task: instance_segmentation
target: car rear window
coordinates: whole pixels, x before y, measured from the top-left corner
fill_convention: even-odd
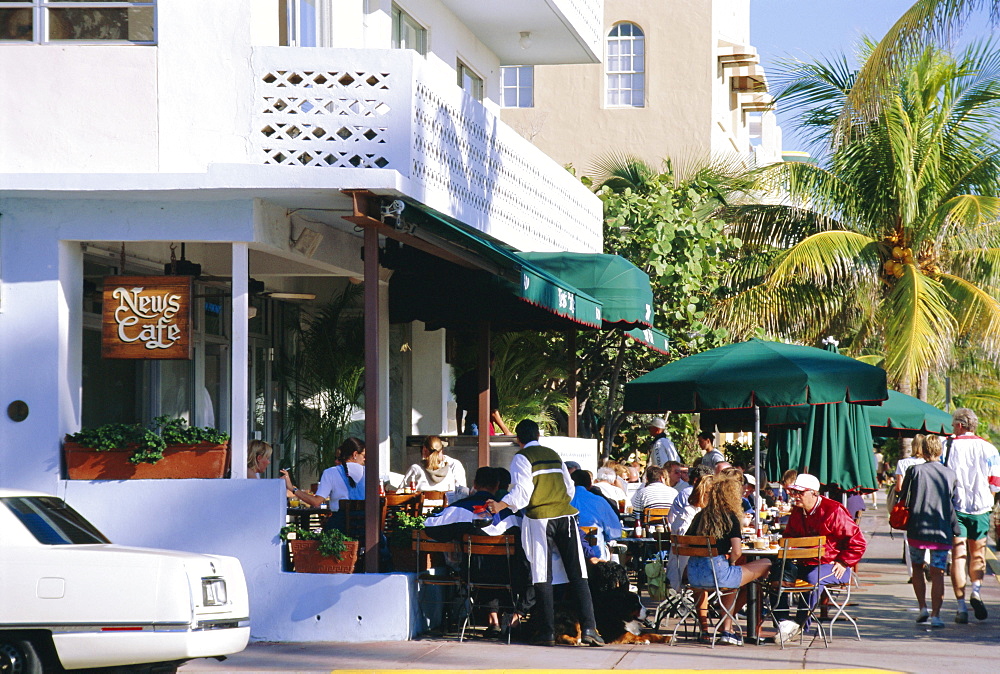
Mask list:
[[[9,497],[0,499],[9,508],[40,543],[50,545],[111,543],[106,537],[82,516],[60,499],[53,497]]]

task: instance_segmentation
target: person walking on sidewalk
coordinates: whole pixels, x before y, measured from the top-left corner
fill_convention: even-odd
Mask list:
[[[917,623],[930,622],[931,628],[943,628],[944,624],[939,614],[943,602],[944,586],[944,572],[947,566],[948,551],[952,549],[954,539],[960,533],[954,503],[958,492],[957,477],[953,470],[941,464],[942,443],[938,436],[932,435],[924,439],[921,449],[923,462],[909,467],[902,482],[899,497],[909,507],[910,515],[906,534],[912,562],[912,584],[919,608]],[[924,568],[926,552],[930,555],[929,571],[931,582],[931,612],[926,608]]]
[[[510,469],[512,480],[511,489],[502,501],[487,500],[486,505],[490,512],[497,513],[509,508],[522,513],[522,543],[530,564],[536,603],[531,622],[537,626],[534,644],[546,646],[555,646],[554,621],[554,601],[552,584],[554,553],[558,550],[568,579],[571,593],[575,596],[582,628],[581,642],[591,646],[606,645],[597,630],[577,518],[578,511],[570,504],[576,490],[568,471],[557,453],[539,443],[540,433],[537,423],[525,418],[514,429],[521,450],[512,458]]]
[[[980,596],[980,590],[985,571],[985,557],[986,539],[995,492],[1000,491],[1000,453],[992,444],[975,435],[979,417],[969,408],[959,408],[954,411],[952,424],[954,433],[946,448],[944,464],[956,472],[959,487],[956,504],[959,533],[954,540],[951,573],[953,589],[958,605],[955,622],[961,624],[968,623],[968,610],[965,599],[967,579],[971,579],[971,595],[969,600],[978,621],[988,618],[988,612]]]

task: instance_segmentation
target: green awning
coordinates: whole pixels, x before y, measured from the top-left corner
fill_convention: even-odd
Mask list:
[[[518,255],[595,298],[602,304],[602,318],[606,327],[652,328],[653,308],[653,296],[648,275],[626,259],[617,255],[562,252],[523,252]]]
[[[484,234],[469,229],[421,206],[414,205],[404,211],[404,222],[413,235],[438,245],[447,246],[449,251],[477,263],[490,263],[477,269],[470,269],[444,260],[429,260],[430,256],[417,251],[387,252],[383,264],[401,276],[390,281],[390,311],[400,320],[421,320],[428,323],[447,324],[489,318],[502,328],[506,319],[518,327],[556,328],[569,326],[510,306],[505,300],[511,297],[566,321],[593,328],[602,328],[602,306],[599,300]]]
[[[636,328],[625,333],[629,338],[663,354],[669,354],[669,346],[666,334],[654,328]]]

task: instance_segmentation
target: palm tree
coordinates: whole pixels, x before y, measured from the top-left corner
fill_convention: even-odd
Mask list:
[[[715,310],[714,321],[739,335],[761,328],[773,334],[808,341],[833,332],[850,337],[854,353],[881,352],[891,380],[907,393],[926,373],[944,370],[957,343],[970,343],[993,359],[1000,353],[1000,228],[996,222],[1000,207],[1000,152],[992,136],[1000,121],[1000,54],[991,42],[973,44],[956,57],[931,47],[905,63],[897,87],[883,93],[878,115],[870,119],[856,117],[849,133],[820,164],[784,162],[757,171],[758,185],[789,196],[782,203],[732,208],[733,232],[745,245],[728,281],[734,293]],[[819,139],[835,137],[856,77],[843,58],[832,61],[797,64],[781,99],[802,111],[801,122]]]
[[[838,125],[838,137],[847,133],[857,115],[869,119],[878,114],[882,93],[893,88],[898,81],[904,66],[920,54],[928,43],[944,44],[960,30],[974,13],[986,9],[995,24],[1000,16],[1000,0],[917,0],[896,22],[882,39],[858,74],[857,84],[851,92]]]

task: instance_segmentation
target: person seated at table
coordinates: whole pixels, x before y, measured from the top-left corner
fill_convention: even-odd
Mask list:
[[[797,471],[793,469],[789,469],[784,472],[778,484],[778,488],[774,490],[775,494],[777,500],[784,503],[788,503],[790,499],[787,489],[795,480],[798,475]]]
[[[818,567],[815,559],[801,560],[793,565],[786,561],[784,582],[803,580],[816,585],[837,584],[849,582],[851,578],[851,571],[861,559],[866,549],[867,543],[860,529],[842,504],[820,495],[820,482],[815,476],[803,473],[798,475],[795,480],[788,488],[793,508],[783,533],[786,538],[825,536],[826,540]],[[774,612],[783,640],[787,641],[797,635],[805,626],[805,610],[794,620],[789,619],[787,607],[776,607]],[[817,590],[810,598],[810,607],[814,606],[821,594]]]
[[[292,486],[286,474],[285,478],[294,496],[313,507],[318,507],[328,501],[331,512],[338,512],[340,499],[364,500],[365,496],[365,446],[363,441],[352,436],[344,441],[337,450],[337,464],[325,470],[322,475],[315,495]]]
[[[605,497],[617,503],[625,502],[626,498],[626,494],[624,490],[617,485],[618,477],[613,467],[606,466],[598,469],[593,485],[600,490]]]
[[[576,489],[570,504],[578,510],[578,522],[581,527],[597,527],[597,539],[593,545],[584,544],[585,554],[590,562],[607,561],[611,560],[610,541],[621,537],[622,533],[621,524],[617,512],[604,497],[588,491],[592,485],[592,479],[589,471],[578,470],[571,473],[571,479],[577,487],[583,487]]]
[[[668,523],[671,535],[684,535],[689,528],[694,517],[704,506],[707,501],[707,495],[715,478],[709,467],[702,465],[696,465],[692,471],[694,485],[691,489],[681,493],[675,501],[668,516]],[[666,574],[667,581],[672,588],[681,589],[683,575],[689,558],[681,555],[670,555],[668,559]]]
[[[508,493],[512,477],[510,471],[504,467],[494,467],[494,470],[497,471],[498,479],[498,485],[495,495],[495,500],[502,500],[504,496]]]
[[[705,505],[693,520],[686,535],[708,536],[715,539],[718,554],[713,557],[691,557],[687,566],[688,579],[692,587],[714,590],[717,576],[719,589],[740,591],[726,593],[722,600],[727,612],[721,623],[719,641],[725,644],[743,645],[743,637],[733,630],[732,615],[742,607],[746,601],[744,586],[767,575],[771,567],[770,559],[758,559],[742,565],[737,565],[742,556],[741,511],[741,484],[731,479],[718,479],[713,481],[708,491]],[[707,638],[708,616],[700,613],[699,618],[702,624],[702,641]]]
[[[666,474],[666,481],[669,486],[674,488],[679,492],[683,489],[691,485],[688,481],[689,473],[689,468],[678,461],[670,461],[663,465]]]
[[[455,492],[460,488],[464,491],[467,487],[467,479],[465,469],[461,462],[444,454],[444,443],[439,436],[431,435],[424,440],[421,451],[422,457],[422,464],[412,464],[404,476],[402,484],[418,491],[432,491]]]
[[[644,486],[634,495],[631,503],[634,512],[641,517],[647,508],[658,508],[669,509],[677,496],[677,490],[666,484],[667,472],[663,467],[656,465],[651,465],[646,468]]]
[[[261,440],[253,439],[248,444],[247,473],[247,479],[258,479],[266,470],[270,463],[272,454],[272,448],[270,444]]]
[[[516,540],[520,541],[519,530],[522,518],[507,508],[493,515],[486,509],[486,502],[494,499],[499,486],[500,474],[498,468],[479,467],[474,477],[472,494],[449,505],[438,513],[427,518],[424,524],[426,534],[433,539],[444,542],[459,540],[467,534],[494,536],[517,533]],[[518,616],[526,614],[529,607],[530,587],[527,559],[518,543],[510,568],[518,600],[517,612]],[[507,579],[509,561],[505,558],[492,556],[473,557],[472,580]],[[484,590],[478,597],[481,606],[485,606],[487,613],[487,637],[500,637],[499,602],[503,596],[503,591]],[[458,566],[466,560],[450,560],[450,565]],[[512,622],[519,622],[519,617]]]

